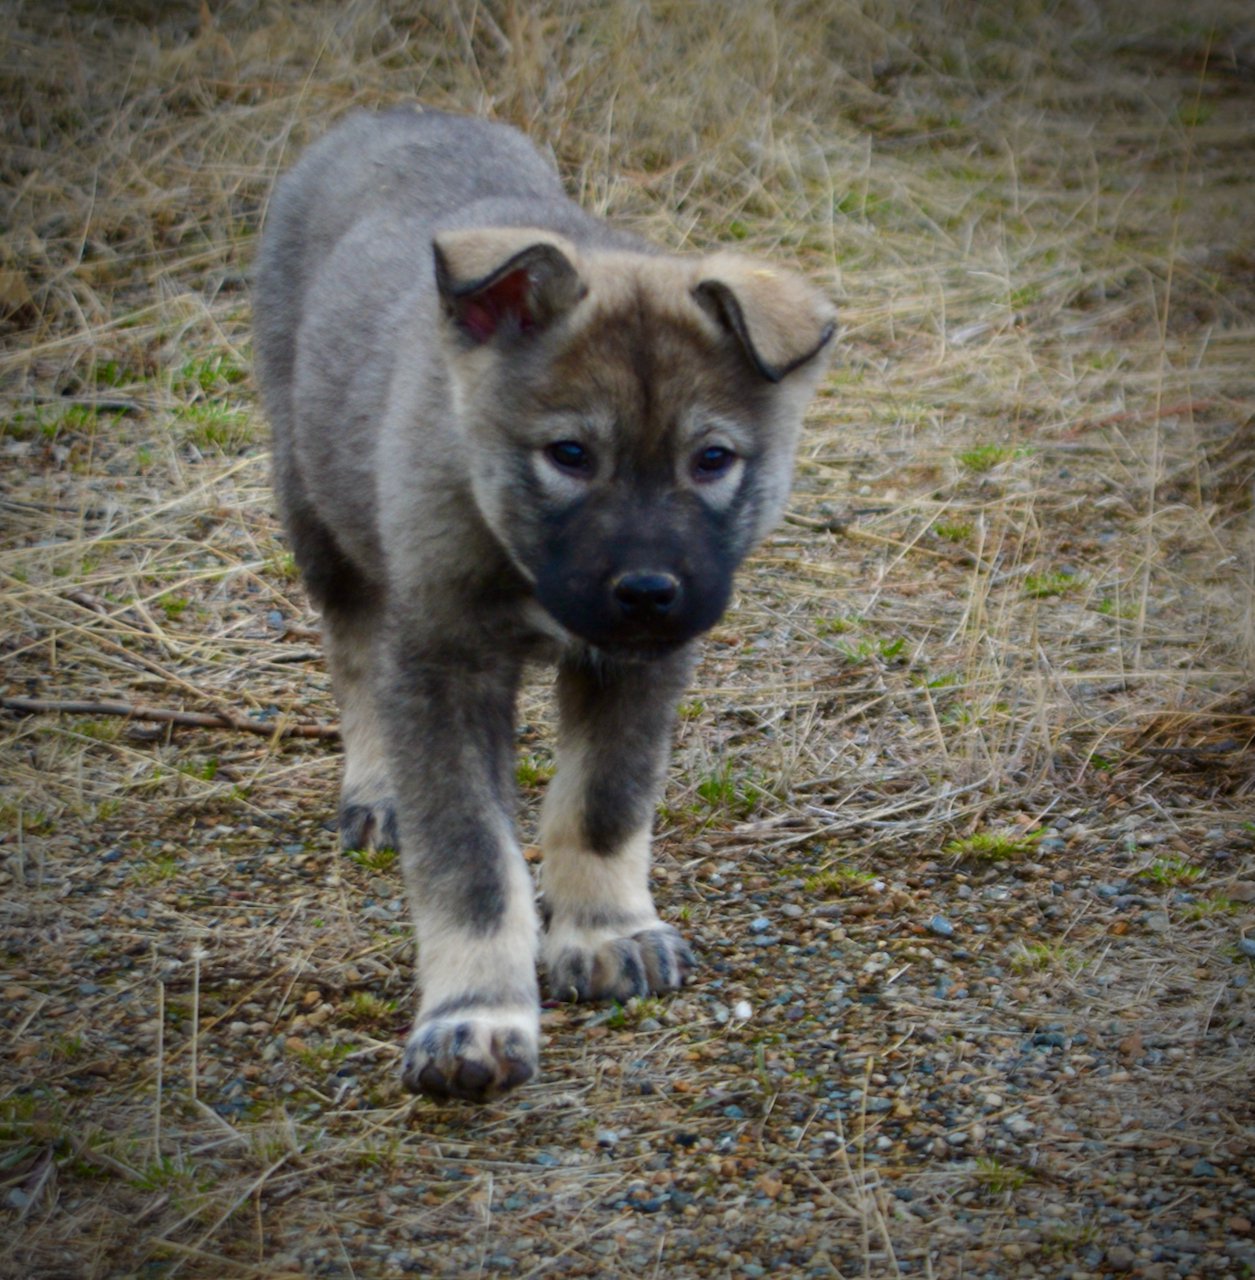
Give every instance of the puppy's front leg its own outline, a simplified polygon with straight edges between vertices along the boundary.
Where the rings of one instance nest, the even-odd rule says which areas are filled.
[[[403,1081],[412,1091],[482,1101],[533,1076],[538,1047],[537,930],[532,881],[512,831],[513,717],[518,671],[514,662],[464,646],[456,653],[411,634],[390,644],[379,700],[388,734],[401,837],[401,857],[417,936],[421,1005],[403,1060]]]
[[[679,988],[694,963],[691,952],[679,932],[659,919],[649,889],[650,835],[655,803],[665,771],[675,704],[688,678],[692,659],[686,651],[647,662],[625,662],[603,657],[564,662],[558,674],[560,737],[557,772],[545,799],[541,823],[546,929],[543,946],[550,990],[561,999],[626,998]]]

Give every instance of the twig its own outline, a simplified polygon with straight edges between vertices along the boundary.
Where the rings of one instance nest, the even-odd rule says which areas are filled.
[[[887,514],[895,510],[891,505],[853,509],[843,516],[834,515],[824,518],[810,517],[794,511],[787,511],[782,518],[784,523],[807,529],[845,535],[861,531],[852,531],[852,526],[855,521],[866,516]]]
[[[153,1165],[159,1164],[161,1159],[161,1116],[163,1096],[164,1054],[164,1020],[165,1016],[164,985],[158,978],[157,987],[156,1035],[156,1074],[154,1096],[153,1138]]]
[[[339,739],[339,725],[313,724],[277,725],[222,713],[201,713],[168,708],[139,706],[121,702],[100,702],[50,699],[2,698],[0,704],[3,708],[32,714],[59,713],[79,715],[114,715],[132,719],[166,723],[187,727],[225,729],[268,737],[318,739]]]
[[[22,1189],[26,1198],[20,1209],[17,1218],[18,1223],[24,1221],[42,1194],[56,1166],[53,1150],[49,1147],[42,1154],[37,1162],[34,1170],[26,1181]]]
[[[1218,402],[1214,399],[1195,399],[1149,409],[1136,409],[1112,413],[1101,418],[1079,421],[1061,433],[1066,438],[1072,438],[1086,431],[1095,430],[1122,423],[1136,421],[1147,417],[1156,422],[1167,418],[1193,414],[1215,407]]]

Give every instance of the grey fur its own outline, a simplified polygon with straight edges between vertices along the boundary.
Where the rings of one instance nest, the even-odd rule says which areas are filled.
[[[737,564],[780,514],[802,411],[820,377],[833,324],[830,304],[798,278],[729,255],[676,259],[592,217],[566,198],[552,166],[516,131],[478,119],[411,110],[351,118],[318,143],[276,187],[262,241],[255,301],[257,371],[273,432],[275,493],[297,562],[322,617],[348,757],[339,813],[344,843],[397,841],[418,932],[422,1001],[403,1064],[405,1083],[431,1095],[485,1099],[532,1076],[537,1062],[537,925],[530,878],[512,833],[514,701],[523,663],[538,658],[559,663],[559,771],[544,805],[546,957],[554,990],[580,999],[669,990],[683,983],[693,959],[681,936],[658,919],[647,886],[649,823],[664,770],[674,707],[692,664],[693,640],[723,612]]]

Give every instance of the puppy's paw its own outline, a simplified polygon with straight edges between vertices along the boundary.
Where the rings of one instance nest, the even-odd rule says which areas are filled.
[[[338,820],[341,849],[346,851],[385,848],[399,850],[400,844],[395,806],[391,798],[368,800],[363,792],[346,792],[341,801]]]
[[[539,1027],[537,1010],[512,1008],[474,1008],[442,1016],[438,1006],[432,1017],[421,1014],[407,1044],[402,1065],[402,1080],[407,1089],[437,1099],[457,1098],[482,1103],[530,1079],[537,1071]]]
[[[687,943],[675,928],[656,922],[627,936],[607,936],[599,931],[587,929],[551,929],[544,946],[550,991],[556,998],[576,1000],[614,999],[619,1001],[679,989],[696,964]]]

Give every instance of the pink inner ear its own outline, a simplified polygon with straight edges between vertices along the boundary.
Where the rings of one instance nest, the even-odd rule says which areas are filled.
[[[504,276],[479,291],[460,300],[458,316],[461,326],[475,341],[484,342],[493,336],[503,322],[512,322],[523,332],[534,327],[535,321],[529,306],[530,277],[527,269],[520,269]]]

